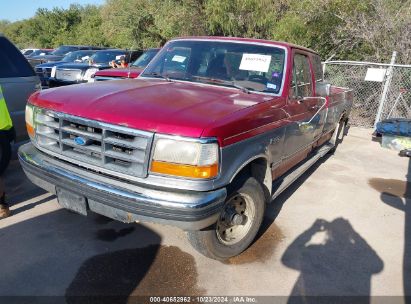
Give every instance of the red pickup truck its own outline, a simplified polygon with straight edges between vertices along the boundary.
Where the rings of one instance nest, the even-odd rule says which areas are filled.
[[[55,194],[62,206],[84,215],[94,212],[125,222],[146,221],[178,226],[187,231],[191,244],[204,255],[216,259],[225,259],[239,254],[251,244],[261,225],[266,206],[300,175],[324,155],[334,149],[347,122],[352,102],[352,93],[349,89],[333,87],[324,82],[320,58],[313,50],[289,44],[263,40],[217,37],[190,37],[169,41],[137,79],[102,82],[45,90],[31,95],[26,110],[26,124],[32,142],[20,147],[18,155],[24,171],[33,183]]]
[[[130,78],[134,78],[138,77],[143,70],[159,51],[159,48],[153,48],[147,50],[141,55],[127,68],[117,68],[101,70],[97,71],[90,79],[89,82],[101,81],[112,80],[118,80]]]

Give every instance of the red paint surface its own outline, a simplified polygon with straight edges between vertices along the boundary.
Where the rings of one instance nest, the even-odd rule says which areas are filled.
[[[146,79],[142,78],[119,81],[108,81],[70,86],[46,90],[33,94],[29,100],[32,104],[60,112],[108,123],[120,125],[141,130],[188,137],[216,137],[221,146],[226,146],[282,126],[294,120],[303,118],[299,113],[295,113],[293,105],[287,103],[287,99],[291,74],[289,70],[284,74],[285,80],[282,96],[277,97],[263,94],[247,94],[237,89],[175,81],[169,82],[162,79]],[[190,37],[190,39],[208,39],[231,40],[253,43],[257,42],[283,46],[288,49],[287,68],[292,69],[291,49],[295,47],[290,44],[254,39],[215,37]],[[128,69],[112,69],[97,72],[96,75],[109,76],[128,73]],[[306,106],[310,106],[319,101],[306,102]],[[309,110],[302,116],[310,114]],[[308,52],[308,49],[297,47]]]
[[[267,95],[247,94],[237,89],[217,87],[206,85],[178,82],[168,82],[164,80],[133,79],[121,81],[108,81],[49,89],[33,94],[29,100],[32,104],[60,112],[108,123],[120,125],[147,131],[191,137],[229,135],[258,126],[258,124],[269,121],[268,113],[261,113],[261,108],[255,105],[267,102]],[[228,130],[222,130],[228,121],[232,122]],[[205,130],[213,130],[214,134],[203,134]]]
[[[130,78],[135,78],[139,76],[143,69],[139,68],[129,68],[131,69],[125,68],[114,68],[112,69],[108,69],[97,71],[95,74],[95,78],[96,76],[109,77]]]

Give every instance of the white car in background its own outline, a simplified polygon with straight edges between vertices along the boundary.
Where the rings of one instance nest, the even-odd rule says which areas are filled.
[[[28,48],[26,49],[22,49],[21,52],[24,56],[28,56],[29,55],[35,51],[40,50],[36,48]]]

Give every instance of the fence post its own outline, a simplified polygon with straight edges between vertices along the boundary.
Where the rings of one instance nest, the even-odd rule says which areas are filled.
[[[388,92],[392,78],[392,73],[396,58],[398,52],[394,51],[392,55],[391,61],[386,73],[386,77],[383,90],[380,101],[377,114],[375,120],[374,124],[374,128],[375,128],[377,123],[381,120],[382,113],[384,106],[388,93]]]

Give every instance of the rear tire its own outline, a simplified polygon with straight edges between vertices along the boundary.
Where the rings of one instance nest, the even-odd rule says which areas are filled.
[[[227,197],[226,202],[218,220],[215,224],[203,230],[187,232],[188,239],[192,246],[203,255],[216,260],[224,260],[238,255],[246,249],[253,241],[261,225],[264,216],[265,208],[265,198],[262,186],[254,177],[248,177],[244,182],[239,184]]]
[[[343,141],[343,137],[345,136],[346,122],[342,118],[339,123],[338,123],[330,140],[329,139],[329,143],[333,144],[335,146],[327,153],[332,154],[336,151],[338,145]]]
[[[4,134],[0,134],[0,176],[3,174],[7,167],[9,163],[11,155],[11,147],[10,142],[8,137],[3,135]]]

